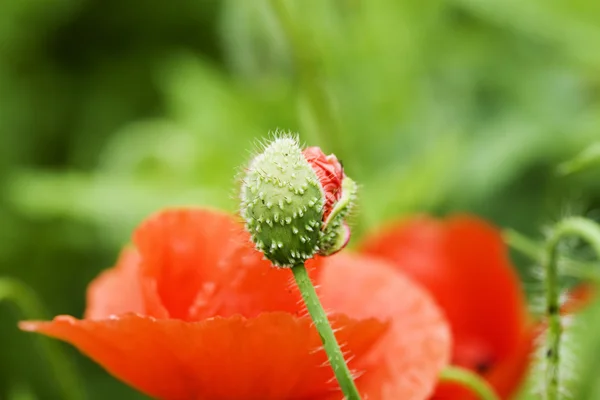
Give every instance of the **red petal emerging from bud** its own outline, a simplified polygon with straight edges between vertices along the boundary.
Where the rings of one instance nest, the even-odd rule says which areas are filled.
[[[318,178],[324,193],[325,198],[324,211],[324,219],[325,221],[341,197],[342,193],[342,181],[344,177],[343,167],[334,154],[326,156],[319,147],[308,147],[302,153],[315,172]]]

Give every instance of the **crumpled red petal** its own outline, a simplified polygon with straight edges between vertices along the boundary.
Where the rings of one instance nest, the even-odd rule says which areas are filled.
[[[178,320],[159,320],[134,314],[129,314],[106,320],[80,320],[67,316],[60,316],[49,322],[21,322],[21,329],[38,332],[69,342],[104,367],[113,375],[148,395],[164,400],[233,399],[321,399],[339,391],[317,333],[308,317],[298,318],[286,313],[266,313],[250,320],[240,316],[226,318],[218,317],[199,322],[186,322]],[[338,340],[343,343],[345,350],[357,360],[373,346],[387,329],[387,324],[371,319],[355,321],[343,316],[335,316],[331,318]]]
[[[361,319],[373,317],[390,321],[391,325],[389,329],[367,356],[357,361],[357,366],[366,372],[357,381],[358,389],[370,400],[411,400],[424,399],[433,392],[440,370],[449,363],[451,347],[450,329],[441,311],[427,292],[395,269],[393,265],[367,256],[339,253],[334,256],[326,258],[319,279],[319,291],[324,308],[347,314],[353,318]]]
[[[241,223],[228,214],[206,209],[165,210],[145,221],[135,232],[134,241],[141,256],[140,272],[143,292],[148,314],[160,318],[174,318],[192,321],[217,315],[224,316],[239,314],[250,317],[269,311],[286,311],[292,313],[300,313],[300,294],[293,283],[290,271],[272,267],[253,246]]]
[[[507,250],[497,229],[477,218],[466,216],[456,216],[442,222],[426,217],[415,218],[398,223],[366,240],[363,247],[365,253],[379,256],[394,262],[396,267],[426,287],[443,309],[450,323],[455,343],[453,351],[453,363],[479,372],[492,371],[497,365],[510,361],[511,357],[519,352],[523,339],[527,337],[529,326],[525,300],[516,272],[509,261]],[[510,382],[491,382],[500,386],[516,388],[521,380],[512,377]]]
[[[305,158],[315,172],[325,195],[324,214],[325,221],[342,195],[342,183],[344,176],[343,168],[335,155],[325,155],[319,147],[309,147],[303,150],[303,154]]]

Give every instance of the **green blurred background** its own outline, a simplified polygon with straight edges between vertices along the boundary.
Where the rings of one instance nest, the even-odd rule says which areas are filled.
[[[563,176],[557,173],[557,166],[600,140],[600,2],[593,0],[379,0],[295,1],[282,10],[265,1],[144,0],[3,0],[0,11],[0,276],[17,278],[31,286],[51,314],[83,315],[85,287],[101,270],[112,265],[135,225],[151,212],[168,205],[202,204],[235,211],[236,176],[261,138],[278,128],[300,132],[302,141],[338,154],[349,174],[362,185],[354,239],[389,218],[417,212],[441,215],[459,211],[473,212],[539,239],[543,228],[567,214],[600,218],[600,168]],[[51,367],[42,350],[43,339],[17,331],[16,322],[25,315],[8,302],[0,304],[0,400],[61,399]],[[145,398],[115,380],[67,345],[59,344],[82,375],[88,399],[128,399]],[[568,367],[581,372],[570,389],[575,399],[600,399],[593,355]],[[600,307],[595,306],[587,313],[579,344],[591,355],[600,350]],[[514,255],[526,288],[534,299],[537,285],[533,261]]]

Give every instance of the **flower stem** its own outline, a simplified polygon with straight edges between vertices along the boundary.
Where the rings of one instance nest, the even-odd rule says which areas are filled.
[[[543,246],[535,241],[529,238],[523,234],[512,229],[505,229],[502,233],[503,238],[506,244],[520,253],[526,256],[534,261],[539,262],[543,255]]]
[[[504,240],[510,247],[536,262],[541,262],[544,256],[544,248],[542,244],[537,242],[514,230],[510,229],[506,229],[503,233]],[[569,276],[579,279],[591,281],[600,284],[600,264],[597,262],[583,262],[563,257],[559,257],[558,262],[562,273]]]
[[[599,259],[600,257],[600,226],[592,221],[581,217],[570,217],[562,220],[555,226],[546,244],[544,265],[545,273],[546,313],[548,321],[548,330],[546,340],[545,358],[547,363],[545,371],[545,395],[547,400],[555,400],[559,398],[560,380],[560,343],[562,332],[562,328],[560,312],[560,289],[558,279],[558,271],[557,262],[559,258],[559,244],[564,237],[571,236],[577,236],[590,244]]]
[[[441,372],[440,377],[441,381],[457,383],[468,388],[482,400],[499,400],[499,398],[487,381],[486,381],[478,375],[470,370],[454,366],[448,366]]]
[[[360,395],[355,385],[340,348],[314,287],[303,263],[292,267],[293,274],[309,313],[321,338],[326,353],[340,387],[347,400],[360,400]]]
[[[67,400],[80,400],[85,398],[83,390],[75,368],[65,356],[57,345],[46,339],[40,339],[42,344],[60,391],[62,395],[61,398]],[[27,286],[16,280],[9,278],[0,278],[0,302],[5,301],[9,301],[15,304],[22,314],[27,318],[39,318],[47,314],[44,308],[33,291]]]

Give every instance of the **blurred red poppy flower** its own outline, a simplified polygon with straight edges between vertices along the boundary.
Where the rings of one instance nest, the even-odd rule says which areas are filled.
[[[405,273],[428,289],[445,313],[451,326],[454,343],[451,363],[479,373],[488,380],[502,398],[509,398],[518,387],[527,369],[535,335],[535,329],[528,316],[526,301],[516,272],[509,260],[508,253],[498,230],[480,219],[469,216],[454,216],[442,222],[428,217],[418,217],[399,222],[367,238],[362,248],[364,254],[376,255],[394,263],[398,269]],[[438,386],[434,398],[445,399],[459,399],[472,398],[465,389],[449,383],[443,383]]]
[[[290,269],[273,269],[253,247],[241,224],[229,215],[207,210],[182,209],[162,212],[145,221],[134,233],[135,247],[124,250],[116,266],[100,275],[88,288],[88,304],[84,320],[62,315],[49,322],[21,322],[21,329],[38,332],[69,342],[101,365],[113,375],[150,396],[168,400],[229,399],[342,399],[318,335],[301,304],[299,293],[292,283]],[[325,259],[313,260],[308,267],[319,289],[324,307],[332,313],[330,318],[361,392],[370,399],[423,399],[433,392],[439,372],[450,358],[450,333],[442,313],[428,294],[387,262],[364,255],[339,254]]]

